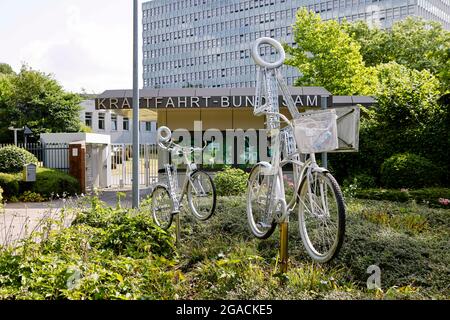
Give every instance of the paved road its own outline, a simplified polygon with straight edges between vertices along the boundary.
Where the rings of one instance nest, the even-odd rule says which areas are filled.
[[[117,202],[117,194],[118,192],[122,192],[126,194],[125,198],[121,200],[122,207],[127,208],[131,208],[132,206],[132,194],[131,190],[124,190],[122,191],[118,190],[105,190],[100,194],[100,199],[105,202],[109,205],[111,206],[115,206]],[[151,192],[151,188],[147,188],[145,189],[141,189],[140,192],[140,197],[141,199],[145,199],[150,193]]]
[[[60,213],[62,208],[67,207],[81,206],[82,200],[58,200],[42,203],[9,203],[4,206],[3,212],[0,211],[0,245],[5,244],[10,244],[24,237],[33,230],[40,229],[44,218],[57,218],[61,217]],[[126,196],[121,201],[122,207],[127,208],[132,208],[132,195],[131,190],[104,190],[99,196],[101,200],[110,206],[115,206],[117,202],[117,192],[123,192]],[[141,189],[141,200],[150,194],[151,189]],[[66,225],[70,224],[71,217],[67,216],[64,221]]]

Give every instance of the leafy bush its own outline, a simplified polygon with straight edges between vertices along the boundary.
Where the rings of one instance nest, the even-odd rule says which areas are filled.
[[[216,187],[217,193],[220,196],[227,196],[240,195],[245,193],[248,179],[248,175],[244,170],[227,167],[222,171],[217,173],[214,178],[214,182]]]
[[[38,193],[33,192],[29,191],[25,191],[22,195],[19,196],[19,200],[22,202],[44,202],[47,200]]]
[[[53,169],[43,168],[39,168],[37,172],[36,181],[33,186],[31,191],[38,193],[45,197],[51,197],[52,195],[56,195],[63,196],[63,194],[68,195],[74,195],[80,192],[80,187],[79,183],[77,179],[63,172]]]
[[[397,154],[385,160],[381,168],[381,181],[384,186],[391,188],[419,188],[439,185],[442,173],[441,169],[431,161],[423,157],[409,153],[402,154]]]
[[[174,268],[172,259],[175,255],[174,240],[171,235],[153,224],[150,216],[131,211],[106,207],[94,197],[90,208],[76,210],[77,217],[70,227],[64,228],[64,216],[57,220],[41,221],[43,225],[61,226],[61,228],[34,233],[31,237],[13,249],[0,248],[0,299],[77,299],[81,300],[104,299],[174,299],[176,286],[182,276],[180,272]],[[42,240],[38,243],[34,242],[35,237]]]
[[[377,185],[374,177],[368,174],[362,173],[358,174],[357,174],[351,178],[344,180],[343,185],[345,187],[347,187],[351,185],[355,185],[356,187],[360,189],[364,189],[375,188]]]
[[[419,203],[425,203],[432,207],[450,208],[448,203],[448,199],[450,199],[450,188],[423,188],[425,189],[413,190],[409,191],[411,197]]]
[[[0,210],[2,206],[3,194],[3,190],[0,186]]]
[[[3,194],[6,199],[8,199],[12,197],[16,197],[19,193],[19,183],[17,177],[13,175],[5,173],[0,173],[0,186],[3,190]]]
[[[400,202],[406,202],[410,200],[410,195],[408,191],[381,189],[365,189],[361,190],[354,190],[354,197],[362,199],[381,200]]]
[[[359,172],[366,172],[380,180],[380,169],[385,159],[400,153],[413,153],[427,158],[442,168],[441,186],[450,187],[450,111],[448,94],[437,101],[440,96],[439,90],[440,84],[425,70],[420,72],[413,70],[407,70],[403,67],[394,64],[380,65],[380,83],[376,97],[378,104],[369,109],[362,108],[362,114],[360,136],[360,149],[358,153],[329,154],[330,162],[336,170],[334,174],[339,180],[343,180],[354,175]]]
[[[174,254],[173,239],[154,224],[150,215],[145,212],[134,214],[128,213],[119,207],[115,209],[107,207],[96,198],[94,196],[91,203],[91,209],[87,211],[79,213],[71,225],[85,225],[96,228],[108,229],[108,231],[96,244],[100,249],[111,250],[116,254],[136,258],[144,258],[151,253],[161,256],[169,257]]]
[[[445,199],[450,199],[450,189],[446,188],[426,188],[422,189],[412,190],[403,189],[405,190],[381,189],[363,189],[355,190],[353,195],[355,198],[376,200],[380,200],[402,202],[406,202],[410,200],[414,200],[420,204],[426,204],[431,207],[442,208],[450,208],[450,206],[446,203]]]
[[[31,153],[24,149],[14,146],[7,146],[0,149],[0,172],[13,173],[18,173],[22,171],[25,164],[34,163],[38,162],[37,158]]]

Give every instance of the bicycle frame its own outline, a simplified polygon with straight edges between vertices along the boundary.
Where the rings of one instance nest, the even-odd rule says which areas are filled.
[[[279,68],[284,60],[284,52],[277,42],[272,39],[263,38],[265,39],[256,42],[252,52],[253,57],[259,66],[256,89],[256,97],[254,111],[255,115],[266,115],[266,124],[269,131],[269,135],[272,139],[272,155],[270,163],[264,162],[258,163],[266,169],[265,174],[275,176],[272,182],[269,194],[272,201],[267,201],[266,214],[273,216],[274,210],[277,214],[275,216],[278,223],[288,221],[290,213],[294,210],[299,198],[298,191],[302,181],[306,175],[308,186],[310,185],[310,173],[318,171],[321,172],[327,172],[327,170],[318,166],[314,152],[309,155],[309,159],[304,162],[300,161],[300,154],[298,151],[292,154],[283,160],[281,154],[282,145],[280,127],[281,120],[286,123],[288,127],[293,128],[292,124],[287,117],[279,112],[278,91],[279,86],[292,118],[297,118],[300,114],[297,109]],[[282,56],[278,62],[274,63],[267,63],[258,58],[257,50],[260,43],[268,43],[278,48]],[[293,166],[294,178],[294,196],[290,203],[286,203],[282,167],[290,162]],[[262,104],[264,92],[267,97],[265,104]],[[309,191],[310,201],[312,196]]]
[[[186,172],[185,176],[181,190],[179,190],[179,184],[178,173],[175,165],[166,164],[164,167],[167,175],[168,184],[167,187],[173,203],[173,209],[172,214],[174,215],[180,213],[182,206],[181,204],[184,198],[187,193],[189,182],[194,189],[196,187],[192,184],[191,177],[198,169],[196,164],[192,162],[191,157],[192,152],[205,149],[201,148],[183,147],[178,145],[171,141],[168,147],[160,142],[157,144],[162,148],[175,153],[179,155],[183,154],[184,161],[186,164]]]
[[[280,70],[285,58],[285,53],[281,44],[272,38],[260,38],[255,41],[252,48],[252,56],[259,67],[258,72],[254,113],[257,116],[265,115],[266,119],[266,127],[271,144],[272,153],[270,162],[261,162],[254,166],[249,179],[247,198],[247,216],[249,225],[254,236],[261,239],[267,239],[274,232],[277,222],[280,232],[280,264],[281,272],[286,272],[288,264],[288,241],[289,217],[298,204],[299,230],[301,238],[308,253],[313,259],[319,262],[327,262],[335,256],[342,245],[345,228],[345,206],[339,186],[326,168],[319,167],[314,152],[335,148],[336,142],[322,148],[314,148],[303,145],[309,143],[311,139],[303,141],[298,139],[309,139],[308,135],[304,133],[310,123],[304,121],[293,100],[286,83],[283,78]],[[287,202],[283,176],[283,168],[287,165],[292,165],[294,182],[293,198]],[[280,57],[276,62],[269,62],[262,58],[259,46],[263,44],[270,45],[279,51]],[[331,191],[336,204],[336,223],[333,222],[330,230],[328,223],[331,213],[328,200],[329,196],[328,191]],[[292,122],[280,112],[278,89],[281,93],[292,117]],[[309,229],[306,225],[314,227],[311,238]],[[281,129],[281,122],[285,122],[287,126]],[[331,137],[336,138],[337,133],[334,131]],[[314,224],[310,224],[311,218],[316,220]],[[316,235],[318,236],[318,247],[316,247]],[[300,151],[310,152],[308,155]],[[301,124],[306,124],[304,129]]]
[[[276,175],[276,176],[272,183],[270,196],[275,201],[268,201],[269,206],[266,211],[267,213],[272,215],[274,206],[281,204],[281,214],[275,216],[277,224],[288,220],[290,213],[294,211],[299,199],[299,193],[300,185],[306,175],[308,185],[310,185],[310,173],[315,172],[326,172],[326,170],[317,165],[315,154],[309,154],[309,159],[302,162],[298,153],[290,156],[286,159],[282,159],[279,149],[278,147],[273,154],[271,159],[271,163],[260,162],[259,164],[265,166],[268,170],[264,173],[267,175]],[[293,167],[294,187],[294,195],[288,204],[286,201],[285,191],[283,181],[283,167],[291,163]],[[312,194],[308,193],[311,201]]]

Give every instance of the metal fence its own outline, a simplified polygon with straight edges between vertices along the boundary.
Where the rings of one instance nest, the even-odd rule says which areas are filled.
[[[68,173],[69,171],[69,145],[64,143],[49,143],[45,144],[41,143],[18,143],[17,146],[26,150],[35,155],[38,160],[38,166],[43,167],[55,169]],[[0,148],[2,147],[14,145],[15,144],[0,144]]]
[[[69,172],[69,144],[60,144],[26,143],[28,144],[19,143],[18,147],[25,149],[36,156],[38,160],[38,166],[43,167],[57,169],[67,173]],[[112,187],[123,187],[132,185],[132,162],[133,148],[132,144],[113,144],[111,147],[112,183]],[[158,146],[149,144],[140,144],[140,173],[139,180],[141,185],[149,186],[158,181]],[[0,148],[11,145],[14,144],[0,144]]]
[[[112,185],[116,187],[123,187],[132,185],[132,172],[133,148],[132,144],[114,144],[111,146],[112,168]],[[142,185],[148,186],[158,181],[158,148],[156,145],[146,144],[140,144],[140,168],[139,183]]]

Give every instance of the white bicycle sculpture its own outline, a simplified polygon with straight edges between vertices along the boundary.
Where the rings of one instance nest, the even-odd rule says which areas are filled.
[[[172,141],[172,134],[170,129],[166,127],[160,127],[157,132],[158,138],[158,143],[161,148],[170,152],[175,156],[182,156],[186,165],[186,173],[184,182],[181,190],[179,189],[178,176],[176,166],[167,164],[164,166],[168,181],[167,185],[163,184],[156,184],[151,194],[151,209],[154,222],[161,228],[166,230],[170,228],[173,220],[173,216],[180,213],[184,196],[187,196],[187,201],[192,214],[196,218],[201,221],[207,221],[214,213],[216,205],[216,190],[213,182],[210,176],[206,173],[197,169],[197,165],[191,161],[191,156],[193,152],[203,151],[206,147],[202,148],[184,147],[177,144]]]
[[[253,167],[249,177],[247,195],[247,213],[250,229],[257,238],[266,239],[273,233],[278,223],[288,222],[290,214],[298,207],[299,228],[300,236],[309,255],[317,262],[328,262],[336,256],[342,246],[345,230],[345,209],[344,200],[339,185],[327,169],[319,166],[316,161],[315,153],[330,151],[338,147],[336,112],[333,109],[301,113],[297,109],[287,86],[279,69],[284,62],[286,56],[282,44],[271,38],[260,38],[253,44],[252,57],[259,67],[254,114],[258,116],[265,115],[268,135],[272,143],[271,162],[260,162]],[[290,164],[293,169],[294,195],[288,204],[286,199],[283,178],[283,167]],[[264,61],[259,52],[261,44],[273,46],[279,52],[280,58],[274,62]],[[278,88],[280,89],[293,120],[290,120],[279,111]],[[281,122],[287,123],[287,127],[281,128]]]

